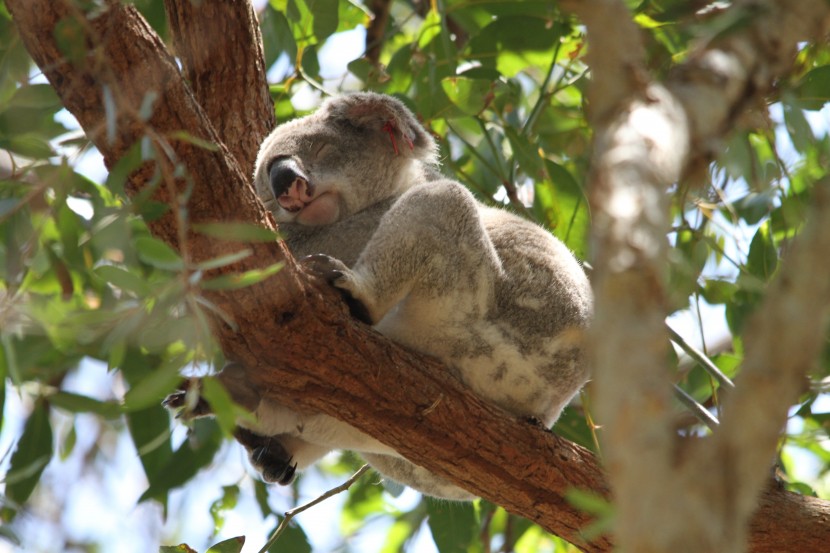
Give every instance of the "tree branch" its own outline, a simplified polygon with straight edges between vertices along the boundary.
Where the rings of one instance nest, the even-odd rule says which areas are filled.
[[[737,2],[733,8],[752,18],[751,27],[702,44],[666,85],[644,82],[639,88],[621,73],[631,68],[642,77],[633,25],[621,0],[596,0],[565,3],[585,21],[592,50],[592,104],[601,106],[593,118],[596,133],[589,198],[592,206],[596,313],[589,350],[594,354],[597,418],[604,427],[606,461],[617,504],[616,536],[622,549],[634,551],[740,551],[746,541],[745,528],[774,454],[777,436],[785,420],[787,407],[797,400],[798,383],[818,350],[830,271],[815,271],[822,245],[813,226],[800,239],[806,252],[781,274],[785,293],[772,292],[754,334],[739,388],[725,412],[724,423],[712,440],[701,440],[690,459],[677,466],[677,438],[670,425],[669,388],[664,371],[667,344],[661,324],[665,316],[663,295],[666,233],[668,226],[667,187],[678,180],[692,159],[710,159],[711,144],[725,135],[745,106],[761,97],[792,65],[798,41],[821,37],[828,28],[830,5],[820,0],[795,4],[780,2]],[[791,333],[805,325],[812,331],[808,337],[773,339],[782,330],[780,316],[795,282],[808,288],[789,304],[801,307],[806,295],[814,302]],[[812,219],[819,221],[828,214],[817,212]],[[762,348],[757,339],[770,341]]]
[[[587,551],[611,551],[607,536],[586,540],[580,533],[592,519],[564,500],[566,492],[577,487],[608,497],[603,473],[594,457],[587,451],[527,422],[520,421],[485,403],[456,381],[440,363],[396,346],[372,330],[351,320],[333,290],[311,287],[280,244],[244,244],[255,253],[223,272],[265,267],[284,258],[288,264],[279,274],[251,287],[230,291],[205,291],[205,295],[234,319],[235,330],[217,321],[216,335],[228,357],[247,367],[246,375],[268,398],[293,407],[321,411],[345,421],[388,444],[413,461],[567,539]],[[186,208],[186,222],[242,220],[273,227],[273,221],[256,198],[237,162],[232,158],[159,39],[133,8],[114,1],[92,20],[79,19],[90,48],[89,56],[72,64],[66,61],[55,43],[55,26],[61,19],[78,16],[66,1],[6,0],[27,48],[68,107],[112,166],[136,140],[149,136],[168,157],[160,163],[180,162],[187,170],[192,192],[184,195],[188,182],[172,179],[157,189],[155,199]],[[808,524],[819,545],[830,540],[825,525],[816,524],[814,503],[790,494],[783,496],[801,507],[786,513],[764,510],[763,528],[781,548],[802,536]],[[148,223],[153,233],[176,247],[191,249],[194,261],[243,247],[213,240],[181,227],[173,214]],[[143,190],[155,169],[152,159],[131,177],[131,192]],[[170,137],[179,130],[221,145],[215,152]],[[150,119],[138,117],[143,100],[150,91],[158,94]],[[103,96],[107,87],[117,100],[118,114],[107,113]],[[106,132],[108,118],[117,115],[115,137]],[[781,495],[771,494],[771,505],[785,504]],[[457,421],[476,421],[460,426]],[[246,118],[246,112],[231,115]]]
[[[273,105],[268,89],[260,30],[256,15],[248,0],[204,0],[200,2],[189,0],[165,0],[165,6],[176,51],[181,61],[184,75],[197,100],[214,126],[220,139],[232,153],[246,176],[253,175],[255,158],[262,141],[276,124]],[[233,37],[234,40],[217,40],[218,37]]]

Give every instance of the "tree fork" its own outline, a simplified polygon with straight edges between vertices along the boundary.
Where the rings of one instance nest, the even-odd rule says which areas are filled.
[[[261,268],[284,259],[288,264],[279,274],[251,287],[233,291],[205,291],[205,295],[234,319],[236,332],[217,322],[217,337],[226,354],[248,367],[246,374],[269,398],[298,408],[319,410],[348,422],[393,447],[409,459],[490,500],[589,551],[611,551],[607,536],[586,540],[580,533],[592,520],[563,499],[570,489],[579,488],[609,497],[602,469],[590,452],[529,423],[519,421],[476,397],[453,379],[440,363],[395,345],[368,328],[351,320],[333,290],[310,286],[281,244],[245,244],[254,254],[221,271],[227,272]],[[74,64],[65,60],[54,39],[55,26],[63,19],[81,15],[66,1],[6,0],[28,51],[111,166],[148,131],[158,139],[178,130],[221,145],[216,152],[183,141],[167,140],[176,160],[187,167],[194,186],[187,204],[188,221],[247,221],[274,228],[273,220],[257,199],[240,164],[229,153],[160,40],[134,8],[115,2],[93,20],[81,20],[92,54]],[[828,541],[828,503],[772,489],[766,495],[754,522],[753,551],[774,551],[810,539],[804,550],[815,550]],[[187,231],[184,245],[175,219],[169,215],[148,223],[153,234],[179,249],[188,248],[196,261],[237,250],[243,245],[221,242]],[[118,127],[113,141],[105,132],[108,115],[101,95],[104,85],[118,91]],[[176,207],[184,183],[159,187],[157,199]],[[145,123],[136,116],[148,91],[159,94],[152,117]],[[129,188],[132,194],[142,189],[153,172],[146,166],[132,175]],[[477,421],[461,429],[455,424],[458,419]],[[227,113],[225,117],[245,118],[247,113]],[[424,400],[413,404],[411,390]]]

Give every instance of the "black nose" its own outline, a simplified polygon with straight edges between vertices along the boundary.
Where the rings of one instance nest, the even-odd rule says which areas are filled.
[[[270,183],[275,197],[277,198],[284,194],[297,179],[302,179],[307,182],[308,178],[295,160],[289,157],[282,157],[273,162],[269,170]]]

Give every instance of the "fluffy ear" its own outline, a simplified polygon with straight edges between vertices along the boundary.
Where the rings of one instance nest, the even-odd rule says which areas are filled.
[[[394,97],[370,92],[361,92],[334,97],[327,100],[320,109],[333,119],[346,122],[352,126],[376,132],[387,140],[396,154],[415,157],[431,163],[436,161],[436,145],[434,140],[404,104]]]

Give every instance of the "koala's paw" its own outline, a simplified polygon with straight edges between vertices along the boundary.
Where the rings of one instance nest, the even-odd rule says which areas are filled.
[[[169,395],[162,401],[162,405],[166,408],[176,412],[176,418],[181,418],[188,419],[204,417],[212,414],[211,408],[205,399],[200,395],[197,396],[196,401],[194,405],[189,405],[188,390],[184,389],[175,392]]]
[[[315,254],[304,257],[300,262],[302,266],[306,271],[323,279],[339,290],[353,317],[369,325],[375,324],[365,303],[356,296],[356,288],[351,277],[352,271],[341,261],[325,254]]]
[[[248,451],[250,462],[266,482],[277,483],[281,485],[287,485],[292,482],[296,474],[297,466],[292,457],[286,450],[278,438],[270,436],[263,436],[238,426],[235,432],[235,437]]]

